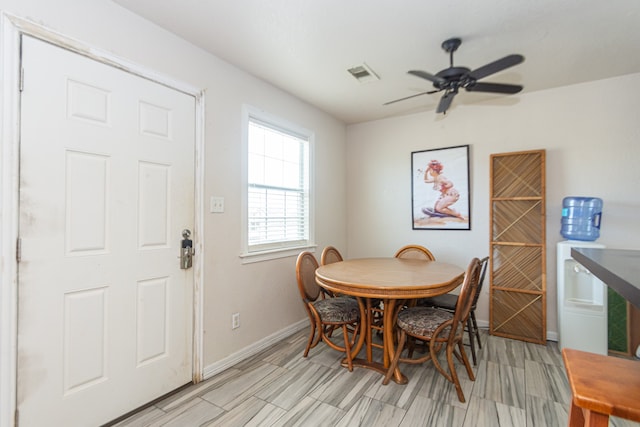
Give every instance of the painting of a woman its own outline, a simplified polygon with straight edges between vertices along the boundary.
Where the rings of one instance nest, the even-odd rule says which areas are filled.
[[[470,229],[469,173],[468,156],[469,145],[414,152],[412,154],[412,183],[413,229]]]
[[[434,211],[438,213],[460,218],[465,219],[462,215],[450,206],[454,204],[459,200],[460,196],[459,192],[454,187],[453,182],[442,175],[443,165],[437,160],[432,160],[429,164],[425,172],[424,179],[424,183],[433,183],[433,189],[440,192],[439,198],[437,200],[434,205]],[[422,210],[427,213],[426,209]]]

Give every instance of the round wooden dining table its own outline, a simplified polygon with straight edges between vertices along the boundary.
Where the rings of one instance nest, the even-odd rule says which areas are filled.
[[[366,303],[361,305],[365,309],[361,314],[363,334],[353,348],[353,354],[359,354],[365,341],[367,346],[366,358],[355,358],[352,365],[368,368],[386,374],[394,353],[394,335],[396,311],[404,305],[405,300],[429,297],[448,293],[461,284],[464,276],[464,269],[452,264],[436,261],[396,258],[362,258],[360,259],[351,259],[322,266],[316,270],[316,282],[322,287],[335,293],[349,295],[364,299]],[[370,303],[372,299],[381,299],[384,305],[383,324],[383,362],[373,360],[372,353],[373,338],[372,333],[372,312]],[[407,383],[407,379],[397,367],[393,378],[396,383],[403,384]]]

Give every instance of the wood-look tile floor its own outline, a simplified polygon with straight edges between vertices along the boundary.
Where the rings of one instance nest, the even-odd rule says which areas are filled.
[[[191,386],[117,424],[118,427],[157,426],[382,426],[387,427],[430,426],[551,427],[567,425],[569,404],[571,396],[561,356],[556,343],[550,342],[545,346],[490,336],[483,330],[482,339],[483,348],[478,351],[478,364],[474,368],[477,380],[469,381],[463,366],[458,365],[458,372],[466,398],[466,403],[459,402],[453,385],[437,372],[431,363],[420,365],[400,365],[409,380],[407,385],[390,384],[383,387],[381,374],[367,369],[355,368],[352,373],[339,365],[343,355],[322,343],[310,351],[309,358],[302,357],[309,331],[305,329],[262,352],[199,384]],[[612,417],[610,426],[623,427],[640,425]]]

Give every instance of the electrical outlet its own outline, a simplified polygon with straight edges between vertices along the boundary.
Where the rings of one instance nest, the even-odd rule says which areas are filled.
[[[234,329],[239,328],[240,324],[240,315],[239,313],[236,313],[232,314],[232,329]]]

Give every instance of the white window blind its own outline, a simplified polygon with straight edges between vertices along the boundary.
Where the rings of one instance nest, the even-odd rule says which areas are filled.
[[[254,117],[249,117],[248,130],[247,225],[248,251],[252,252],[303,246],[309,242],[309,136],[301,135],[277,125],[260,120]]]

